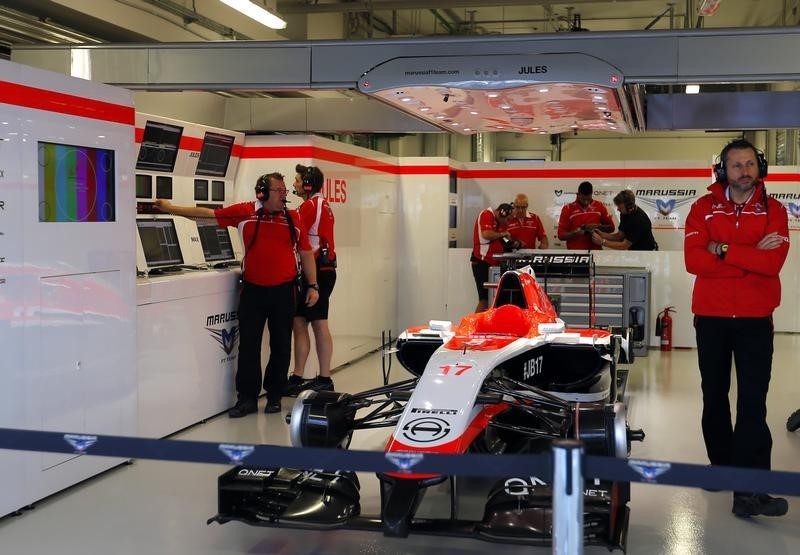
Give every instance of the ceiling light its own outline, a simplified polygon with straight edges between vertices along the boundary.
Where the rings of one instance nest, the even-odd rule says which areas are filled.
[[[476,111],[470,111],[470,114],[473,115],[477,115],[480,113]]]
[[[403,102],[409,102],[413,99],[409,97],[405,97],[400,100]]]
[[[510,105],[504,104],[499,106],[501,107],[499,108],[504,109],[510,109],[511,107]]]
[[[693,85],[686,85],[685,92],[687,94],[698,94],[700,91],[700,87],[697,83]]]
[[[276,15],[261,7],[254,4],[248,0],[219,0],[223,3],[262,24],[272,29],[282,29],[286,28],[286,22]]]
[[[593,98],[594,100],[603,101],[605,100],[605,97],[601,95],[594,95]]]
[[[487,97],[492,98],[496,98],[500,95],[497,93],[489,93],[488,92]]]
[[[431,108],[427,107],[423,107],[419,109],[421,110],[419,111],[425,112],[430,111]]]
[[[541,93],[545,93],[549,92],[549,89],[547,88],[540,88],[539,91]]]

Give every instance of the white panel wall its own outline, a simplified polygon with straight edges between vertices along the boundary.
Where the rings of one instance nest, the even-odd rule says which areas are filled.
[[[5,356],[13,363],[0,367],[0,425],[44,430],[132,435],[135,431],[136,389],[135,344],[135,285],[133,141],[134,134],[132,101],[130,92],[0,61],[0,68],[4,81],[31,87],[27,97],[37,108],[16,106],[14,94],[0,98],[0,167],[3,171],[0,181],[0,308],[0,334]],[[40,209],[53,205],[52,196],[40,193],[40,141],[87,149],[100,148],[114,152],[115,221],[81,221],[82,213],[71,214],[72,221],[39,222]],[[67,457],[36,453],[14,453],[0,452],[0,516],[35,501],[118,463],[115,459],[78,457]],[[53,190],[64,192],[57,203],[84,190],[82,172],[92,173],[91,164],[85,170],[66,155],[57,165],[64,174]],[[92,108],[94,99],[110,104],[102,114],[116,113],[125,124],[61,113]],[[82,159],[90,159],[89,151],[72,150]]]
[[[449,159],[436,157],[418,158],[405,157],[399,160],[404,173],[399,178],[400,199],[398,249],[398,312],[395,330],[401,331],[409,326],[424,324],[433,319],[443,319],[447,311],[446,277],[448,270],[448,244],[447,240],[449,220]],[[420,166],[438,167],[420,175],[414,174],[413,169]]]

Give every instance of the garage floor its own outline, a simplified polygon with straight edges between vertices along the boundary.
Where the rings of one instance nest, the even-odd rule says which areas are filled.
[[[216,479],[226,468],[222,466],[148,461],[141,460],[119,468],[38,503],[34,510],[0,520],[0,553],[7,554],[310,554],[429,554],[484,554],[549,553],[551,549],[499,544],[491,545],[478,540],[413,536],[406,539],[387,539],[378,534],[352,531],[321,532],[257,528],[238,523],[205,526],[206,519],[216,513]],[[628,553],[645,554],[800,553],[800,498],[790,498],[789,514],[780,518],[738,519],[731,514],[731,493],[711,493],[695,489],[633,484]],[[693,463],[706,463],[699,422],[700,409],[699,378],[694,350],[677,350],[670,353],[651,351],[648,357],[639,357],[632,368],[627,392],[631,427],[645,428],[647,441],[633,445],[633,457]],[[773,469],[800,471],[800,433],[788,433],[785,428],[786,419],[800,404],[796,357],[800,349],[800,335],[777,335],[776,354],[769,403],[769,419],[774,441]],[[223,415],[178,435],[182,439],[253,443],[258,442],[288,444],[288,432],[282,416],[259,413],[234,421]],[[336,390],[357,391],[380,384],[380,361],[378,355],[372,355],[335,373]],[[388,434],[384,431],[359,432],[352,441],[355,448],[379,449]],[[361,476],[365,513],[378,506],[374,475]],[[405,373],[397,363],[393,368],[395,380],[405,378]],[[586,548],[586,553],[606,553],[603,548]],[[284,400],[284,409],[290,408],[291,400]]]

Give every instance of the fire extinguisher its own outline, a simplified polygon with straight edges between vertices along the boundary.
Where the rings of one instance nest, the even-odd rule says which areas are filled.
[[[656,327],[655,334],[661,338],[660,343],[660,351],[672,351],[672,319],[669,315],[670,312],[675,312],[675,308],[671,306],[666,308],[658,314],[656,321]]]

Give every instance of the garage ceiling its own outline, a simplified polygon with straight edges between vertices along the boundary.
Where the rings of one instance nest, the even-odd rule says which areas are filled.
[[[580,0],[558,1],[500,0],[441,0],[434,9],[426,0],[379,0],[359,1],[321,0],[279,0],[271,4],[289,24],[284,31],[273,31],[261,26],[215,0],[0,0],[0,48],[16,44],[53,44],[97,42],[170,42],[212,40],[308,40],[338,38],[346,39],[419,36],[542,33],[581,31],[624,31],[654,29],[761,27],[793,25],[797,23],[798,0],[691,0],[670,2],[645,0]],[[253,0],[269,6],[270,0]]]

